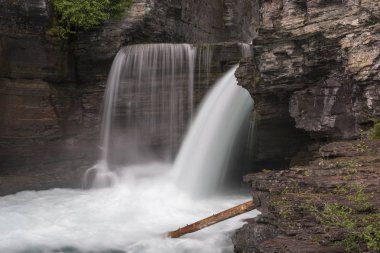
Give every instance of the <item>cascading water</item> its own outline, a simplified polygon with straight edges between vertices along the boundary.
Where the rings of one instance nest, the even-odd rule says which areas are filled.
[[[100,163],[89,171],[88,175],[97,170],[99,177],[98,186],[117,180],[112,187],[86,190],[60,189],[32,192],[24,192],[0,198],[0,252],[15,253],[74,253],[149,253],[156,252],[179,253],[191,252],[204,253],[233,252],[233,247],[229,238],[235,229],[242,226],[242,220],[257,215],[254,211],[178,239],[163,239],[162,234],[246,201],[250,197],[243,195],[226,195],[222,197],[196,198],[190,193],[206,192],[215,189],[228,163],[228,157],[232,154],[231,150],[240,131],[242,123],[252,107],[252,103],[247,92],[236,85],[236,80],[233,75],[234,69],[230,70],[224,78],[220,80],[202,105],[188,133],[173,167],[167,163],[152,162],[143,164],[139,162],[152,161],[150,146],[146,140],[152,141],[155,131],[162,130],[166,137],[179,132],[186,120],[179,115],[177,109],[183,110],[190,114],[192,110],[192,97],[191,65],[194,58],[192,48],[187,45],[159,45],[157,47],[165,51],[162,55],[154,49],[154,45],[137,46],[123,49],[115,59],[109,79],[103,119],[102,144],[103,148]],[[118,157],[112,157],[118,151],[127,156],[127,152],[140,152],[138,159],[123,167],[118,165]],[[169,111],[169,117],[150,110],[146,119],[135,118],[133,110],[154,109],[156,105]],[[136,99],[144,102],[135,104],[133,95],[139,92],[158,97]],[[128,141],[128,147],[120,149],[118,140]],[[170,153],[172,143],[169,141],[162,147]],[[178,85],[186,88],[184,93],[178,92]],[[110,169],[120,167],[116,176]],[[181,99],[186,101],[183,105],[175,104]],[[170,121],[162,127],[161,119]],[[128,125],[126,133],[119,131]],[[140,138],[134,138],[131,134],[137,134]]]
[[[203,86],[209,87],[210,83],[210,71],[213,54],[213,49],[211,45],[207,44],[203,45],[202,45],[197,49],[197,53],[198,79],[198,84],[206,83],[204,84],[207,84]],[[201,73],[204,72],[206,73]]]
[[[252,55],[252,48],[251,44],[241,43],[239,43],[239,44],[241,51],[243,59],[245,57],[251,57]]]
[[[242,124],[253,108],[253,103],[252,99],[246,90],[238,86],[234,73],[238,67],[234,67],[217,83],[206,98],[184,141],[174,164],[174,168],[177,180],[182,188],[189,192],[196,194],[203,194],[215,190],[222,180],[232,154],[234,145],[241,129]]]
[[[193,86],[194,64],[196,49],[187,44],[148,44],[128,46],[120,50],[115,58],[108,78],[104,104],[103,120],[101,138],[101,158],[95,166],[89,169],[85,175],[85,185],[90,186],[92,181],[92,187],[100,187],[112,185],[117,181],[117,169],[121,166],[145,163],[151,161],[171,161],[187,125],[187,119],[193,114]]]

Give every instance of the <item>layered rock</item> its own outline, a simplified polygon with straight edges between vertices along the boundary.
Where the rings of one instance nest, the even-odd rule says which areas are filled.
[[[319,158],[314,161],[307,166],[297,166],[284,171],[266,171],[245,176],[244,180],[250,184],[254,201],[262,214],[238,230],[233,239],[236,252],[252,253],[315,252],[379,252],[375,250],[377,242],[375,231],[367,241],[362,237],[364,229],[374,229],[378,234],[380,221],[379,213],[380,207],[379,181],[380,177],[380,141],[373,141],[361,140],[329,143],[319,149]],[[371,247],[368,251],[368,241],[373,243]]]
[[[242,25],[243,33],[236,32],[232,34],[232,26],[241,21],[235,17],[250,15],[249,9],[256,6],[249,1],[240,1],[246,11],[243,14],[238,6],[227,6],[224,1],[185,1],[169,0],[165,1],[143,0],[136,0],[125,17],[119,20],[114,19],[106,22],[96,29],[77,33],[75,37],[68,41],[60,41],[49,36],[48,32],[52,25],[53,13],[48,0],[19,1],[0,0],[0,156],[0,195],[28,189],[44,189],[54,187],[78,187],[84,170],[97,160],[100,112],[107,75],[115,55],[122,46],[138,43],[163,42],[185,42],[198,43],[240,39],[240,36],[250,36],[249,21]],[[206,66],[197,69],[194,101],[198,103],[213,81],[224,71],[239,60],[241,52],[238,44],[222,44],[214,45],[208,64],[211,73],[207,75]]]
[[[124,19],[107,21],[101,28],[79,33],[74,48],[74,53],[79,81],[83,83],[90,83],[103,82],[107,74],[110,65],[116,52],[124,45],[147,43],[187,43],[194,44],[228,42],[243,41],[247,42],[254,36],[255,32],[252,28],[251,23],[257,16],[258,5],[257,1],[240,0],[236,3],[232,4],[230,0],[217,1],[193,0],[188,1],[172,0],[161,1],[157,0],[136,0]]]
[[[380,4],[376,1],[356,1],[288,0],[261,1],[261,22],[257,27],[259,34],[253,42],[255,56],[253,60],[248,59],[243,62],[237,74],[241,84],[248,89],[254,98],[257,115],[257,137],[254,154],[258,165],[269,167],[285,167],[298,151],[305,150],[310,140],[323,141],[330,139],[346,139],[357,138],[362,130],[368,127],[370,117],[380,117],[380,21]],[[269,161],[278,161],[277,165]]]

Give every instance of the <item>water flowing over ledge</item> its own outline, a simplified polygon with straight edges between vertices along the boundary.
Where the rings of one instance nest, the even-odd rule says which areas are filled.
[[[234,145],[237,140],[243,124],[253,108],[253,102],[247,91],[237,85],[236,79],[234,75],[237,68],[236,66],[228,71],[225,76],[218,81],[205,99],[199,110],[196,117],[189,130],[179,152],[174,164],[176,180],[180,186],[188,192],[196,194],[202,194],[211,192],[216,190],[220,182],[222,182],[227,169],[230,164],[230,159],[234,152]]]
[[[193,113],[194,63],[197,49],[187,44],[144,44],[129,46],[121,49],[114,59],[108,79],[104,102],[103,119],[101,137],[101,157],[99,162],[93,167],[88,170],[85,176],[85,186],[103,187],[114,184],[117,180],[117,167],[135,164],[140,164],[152,161],[162,161],[167,162],[173,159],[180,140],[188,124],[188,120]]]
[[[193,46],[186,44],[144,44],[129,46],[121,49],[114,59],[108,79],[104,103],[103,120],[101,138],[101,154],[99,162],[87,171],[84,177],[84,186],[101,187],[109,186],[117,183],[121,168],[126,166],[153,162],[171,162],[178,150],[178,155],[175,160],[173,173],[176,181],[185,190],[194,194],[209,193],[217,189],[231,165],[238,139],[248,135],[249,115],[253,108],[253,102],[247,91],[238,86],[234,73],[238,66],[233,67],[227,74],[216,83],[208,96],[204,99],[183,143],[179,149],[179,142],[184,134],[189,121],[193,117],[194,77],[196,54],[197,50],[199,54],[197,58],[198,68],[205,68],[207,86],[209,82],[210,63],[212,56],[212,47],[203,44],[198,50]],[[240,43],[242,57],[249,55],[249,45]]]
[[[234,251],[229,237],[233,231],[243,225],[242,219],[257,215],[253,211],[177,240],[161,238],[167,232],[246,201],[250,198],[243,194],[219,196],[198,197],[216,190],[228,167],[237,138],[247,133],[242,125],[248,125],[247,119],[254,104],[247,92],[237,85],[234,75],[235,67],[219,80],[200,107],[186,137],[173,166],[165,157],[150,156],[154,152],[151,143],[157,133],[166,135],[169,141],[161,147],[169,154],[174,149],[170,137],[184,131],[187,123],[184,114],[193,115],[193,77],[194,49],[188,45],[175,45],[159,44],[133,46],[122,49],[116,57],[109,76],[104,109],[102,135],[102,150],[99,163],[89,169],[86,176],[94,180],[94,189],[84,190],[55,189],[37,192],[24,192],[0,198],[0,251],[11,253],[49,253],[53,252],[98,253],[202,252],[207,253]],[[135,111],[147,109],[145,117],[136,119]],[[130,156],[136,160],[130,161]]]

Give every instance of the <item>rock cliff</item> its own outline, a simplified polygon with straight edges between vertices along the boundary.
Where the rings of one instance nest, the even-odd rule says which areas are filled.
[[[124,18],[119,20],[111,19],[96,29],[79,32],[69,41],[60,41],[49,36],[47,32],[52,26],[54,15],[48,0],[33,0],[27,1],[0,0],[0,187],[0,195],[12,193],[22,190],[44,189],[55,187],[78,187],[84,170],[93,164],[97,157],[100,113],[106,78],[115,54],[123,46],[136,43],[173,42],[201,43],[222,41],[247,40],[254,31],[250,30],[251,10],[255,8],[256,1],[239,0],[238,5],[231,5],[229,0],[222,1],[136,0]],[[199,101],[208,88],[210,83],[231,65],[238,63],[241,53],[239,44],[219,44],[211,46],[213,50],[208,63],[197,69],[195,88],[195,103]],[[204,67],[210,68],[211,73],[207,74]]]
[[[262,171],[248,175],[244,179],[251,185],[253,198],[262,214],[239,230],[233,238],[236,252],[272,253],[277,252],[378,252],[379,241],[373,236],[378,234],[380,201],[379,196],[379,141],[368,141],[361,134],[371,126],[370,118],[380,118],[380,1],[338,0],[265,0],[260,3],[260,22],[257,26],[258,34],[253,41],[254,58],[243,59],[236,74],[240,84],[249,90],[255,101],[256,119],[256,136],[253,154],[256,162],[252,167]],[[271,169],[290,168],[279,172]]]
[[[285,167],[290,161],[299,162],[304,155],[295,155],[301,151],[316,149],[308,144],[328,140],[357,138],[370,124],[370,117],[380,117],[380,5],[379,1],[365,0],[330,1],[320,0],[261,0],[260,22],[257,26],[258,35],[253,41],[254,59],[245,59],[237,73],[240,84],[248,89],[254,98],[257,115],[256,141],[254,154],[258,167]]]

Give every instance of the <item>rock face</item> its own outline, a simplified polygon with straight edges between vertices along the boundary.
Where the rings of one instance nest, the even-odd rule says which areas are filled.
[[[251,22],[257,17],[258,1],[240,0],[232,5],[231,0],[216,1],[194,0],[183,1],[179,0],[136,0],[125,19],[108,21],[98,29],[80,33],[74,47],[78,78],[80,82],[85,83],[104,82],[110,65],[116,52],[124,45],[146,43],[186,43],[195,44],[242,41],[249,42],[256,32],[251,27]]]
[[[365,240],[355,236],[345,224],[353,220],[354,232],[363,234],[363,216],[371,217],[373,224],[379,224],[378,216],[380,205],[379,192],[379,141],[371,142],[366,140],[348,141],[359,137],[362,130],[368,130],[370,118],[380,118],[380,2],[376,1],[270,0],[260,2],[260,22],[257,26],[258,34],[253,41],[254,58],[243,59],[236,74],[240,84],[249,90],[255,101],[256,119],[256,136],[253,153],[255,160],[254,168],[264,171],[246,176],[245,180],[252,188],[253,197],[262,215],[246,224],[233,238],[236,252],[275,253],[290,252],[356,252],[363,250],[378,252],[373,249],[368,249]],[[275,172],[267,169],[287,168],[291,169]],[[336,140],[347,140],[323,145],[323,143]]]
[[[52,26],[53,13],[48,0],[19,1],[0,0],[0,187],[0,195],[12,193],[22,190],[34,190],[55,187],[78,187],[84,170],[93,164],[97,158],[98,152],[97,146],[99,133],[100,112],[107,75],[114,57],[120,47],[131,44],[157,42],[181,42],[196,43],[247,39],[251,34],[249,22],[241,21],[240,17],[248,15],[244,20],[251,20],[249,8],[255,8],[255,2],[240,0],[238,4],[244,6],[244,13],[238,5],[228,5],[228,1],[220,1],[136,0],[124,19],[118,20],[110,20],[97,29],[78,33],[75,39],[70,41],[59,41],[48,36],[47,32]],[[195,88],[195,102],[199,102],[210,83],[231,65],[238,63],[241,53],[239,44],[222,44],[214,45],[208,62],[197,70]],[[206,64],[212,73],[207,74],[205,70]],[[231,27],[241,27],[239,32]],[[203,77],[207,75],[208,80],[204,82]]]
[[[347,252],[366,252],[367,246],[366,241],[354,236],[355,232],[361,234],[364,226],[372,226],[379,231],[380,191],[379,187],[380,169],[380,141],[370,141],[362,140],[357,141],[333,142],[322,147],[319,151],[319,158],[306,166],[297,166],[285,171],[266,171],[246,176],[244,180],[251,185],[253,198],[255,203],[262,214],[238,230],[233,239],[236,252],[247,253],[323,252],[344,252],[349,244],[352,248]],[[364,216],[370,219],[370,223],[363,221]],[[379,252],[373,249],[367,252]],[[347,236],[351,233],[351,237]],[[378,245],[378,241],[374,242]]]
[[[319,142],[328,139],[350,139],[359,137],[361,129],[365,130],[371,117],[380,117],[380,2],[367,0],[333,1],[311,0],[266,0],[261,2],[261,19],[257,28],[259,32],[253,43],[255,59],[243,61],[237,74],[241,84],[248,89],[254,98],[257,115],[257,137],[254,154],[259,167],[285,167],[299,150],[305,150],[311,140]],[[271,160],[279,162],[267,162]]]
[[[46,1],[40,0],[33,1],[0,1],[0,109],[1,113],[0,120],[0,190],[1,194],[11,193],[24,189],[38,189],[59,186],[70,186],[77,185],[80,167],[90,160],[92,148],[83,149],[83,145],[79,145],[73,140],[87,131],[86,135],[91,135],[92,130],[84,131],[85,121],[93,117],[93,111],[85,109],[85,100],[89,95],[83,91],[74,89],[74,66],[72,57],[68,52],[68,45],[60,42],[51,40],[46,34],[47,29],[51,26],[51,10]],[[97,108],[98,104],[92,104],[92,108]],[[62,87],[56,83],[66,83]],[[73,166],[72,171],[66,170]]]

